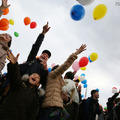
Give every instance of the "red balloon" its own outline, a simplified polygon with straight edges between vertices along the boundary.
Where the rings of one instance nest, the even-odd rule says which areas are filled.
[[[31,23],[31,19],[29,17],[25,17],[24,19],[24,23],[25,25],[29,25]]]
[[[89,61],[87,57],[82,57],[79,61],[79,66],[81,67],[85,67],[87,65]]]
[[[5,31],[9,29],[9,26],[4,26],[6,27],[0,27],[0,30]]]
[[[5,18],[2,18],[0,21],[0,27],[5,27],[9,25],[9,20]]]
[[[36,28],[37,24],[36,22],[31,22],[30,27],[32,29]]]

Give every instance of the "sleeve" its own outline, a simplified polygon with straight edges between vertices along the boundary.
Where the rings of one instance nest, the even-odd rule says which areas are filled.
[[[40,34],[37,39],[36,41],[32,46],[32,48],[29,55],[27,59],[27,61],[31,61],[34,60],[38,52],[44,38],[44,35],[42,34]]]
[[[6,55],[3,55],[0,59],[0,74],[5,65]]]
[[[74,53],[69,56],[69,57],[63,64],[53,71],[52,70],[49,74],[53,79],[60,75],[62,75],[72,64],[77,58],[77,55]]]
[[[11,88],[15,88],[19,87],[22,83],[20,72],[19,68],[18,63],[12,64],[13,63],[9,63],[8,66],[8,73],[10,81],[10,84]]]

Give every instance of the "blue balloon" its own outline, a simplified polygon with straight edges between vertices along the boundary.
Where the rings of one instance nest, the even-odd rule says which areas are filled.
[[[88,57],[89,62],[93,62],[92,61],[90,58],[90,54]]]
[[[85,95],[81,95],[81,98],[85,97],[83,96]]]
[[[87,82],[86,78],[85,80],[81,81],[82,84],[86,84]]]
[[[79,75],[81,76],[85,76],[84,72],[83,74]]]
[[[85,15],[85,10],[83,6],[79,5],[74,5],[71,9],[71,10],[70,14],[72,19],[77,21],[82,19]]]
[[[99,91],[98,87],[96,90],[99,92]]]
[[[48,68],[48,72],[51,72],[52,69],[50,68]]]
[[[83,87],[86,88],[87,88],[88,85],[86,84],[85,83]]]

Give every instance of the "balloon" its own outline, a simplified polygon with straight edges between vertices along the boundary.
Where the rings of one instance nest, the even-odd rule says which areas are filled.
[[[100,4],[96,6],[93,11],[93,16],[94,20],[98,20],[102,18],[106,15],[107,9],[107,8],[104,4]]]
[[[78,71],[80,67],[79,68],[79,63],[80,62],[76,61],[72,64],[72,67],[74,71]]]
[[[98,87],[96,90],[99,92],[99,91]]]
[[[90,58],[90,54],[88,57],[89,62],[92,62]]]
[[[79,83],[80,81],[80,77],[78,77]]]
[[[83,86],[84,88],[88,88],[86,87],[89,85],[85,84]]]
[[[19,33],[18,32],[14,32],[15,37],[19,37]]]
[[[9,8],[7,8],[3,10],[3,15],[7,15],[9,12]]]
[[[86,67],[81,67],[80,69],[84,71],[86,70]]]
[[[112,88],[112,93],[115,93],[113,94],[117,93],[117,88],[115,87]]]
[[[98,56],[98,54],[96,53],[92,53],[90,56],[90,60],[93,61],[97,60]]]
[[[57,65],[54,63],[52,63],[51,67],[53,68],[53,67]]]
[[[13,19],[9,19],[9,23],[12,25],[14,25],[14,20]]]
[[[4,26],[6,27],[0,27],[0,30],[5,31],[9,29],[9,26]]]
[[[80,76],[80,80],[81,82],[85,80],[85,76]]]
[[[85,97],[83,96],[85,95],[81,95],[81,98]]]
[[[88,64],[88,60],[89,61],[87,57],[82,57],[79,61],[79,65],[80,67],[84,67]]]
[[[24,19],[24,23],[25,25],[29,25],[31,23],[31,19],[29,17],[25,17]]]
[[[81,76],[85,76],[84,72],[83,74],[79,75]]]
[[[92,4],[95,0],[76,0],[82,5],[88,5]]]
[[[77,21],[82,19],[85,15],[85,10],[83,6],[79,5],[74,5],[71,10],[70,14],[72,19]]]
[[[4,18],[0,20],[0,27],[5,27],[9,25],[9,23],[8,19]]]
[[[32,29],[36,28],[37,24],[36,22],[31,22],[30,27]]]
[[[107,109],[107,107],[104,107],[105,112]]]
[[[52,69],[50,68],[48,68],[48,72],[51,72]]]
[[[87,82],[86,78],[85,80],[81,81],[82,84],[86,84]]]

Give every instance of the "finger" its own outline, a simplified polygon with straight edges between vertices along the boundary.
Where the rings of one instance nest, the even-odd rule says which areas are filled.
[[[17,54],[16,58],[18,59],[18,58],[20,54]]]
[[[6,7],[9,8],[11,5],[10,4]]]
[[[49,21],[48,23],[47,21],[47,27],[48,25]]]
[[[10,51],[12,50],[9,50],[9,54],[13,55],[14,54]]]

